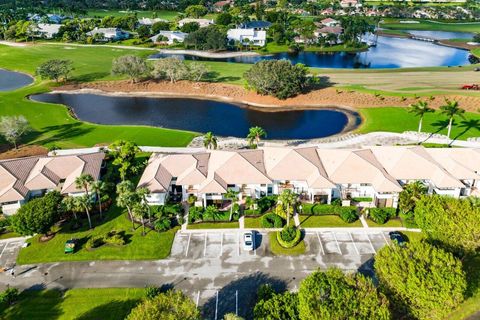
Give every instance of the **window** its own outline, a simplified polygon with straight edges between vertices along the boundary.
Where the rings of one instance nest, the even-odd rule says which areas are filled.
[[[227,184],[227,189],[235,188],[237,186],[234,184]]]

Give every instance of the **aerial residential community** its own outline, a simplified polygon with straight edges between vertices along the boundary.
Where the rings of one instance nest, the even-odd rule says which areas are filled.
[[[376,1],[372,0],[173,0],[159,1],[109,0],[5,0],[0,3],[0,319],[125,319],[130,320],[177,319],[202,320],[366,319],[480,320],[480,1],[471,0]]]

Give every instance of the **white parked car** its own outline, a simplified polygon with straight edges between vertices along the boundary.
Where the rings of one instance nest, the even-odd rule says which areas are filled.
[[[254,249],[254,242],[253,233],[250,231],[246,232],[245,231],[243,238],[243,249],[247,251],[250,251]]]

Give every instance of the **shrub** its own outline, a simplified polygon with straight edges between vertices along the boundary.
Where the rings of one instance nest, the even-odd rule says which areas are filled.
[[[337,207],[340,209],[338,210],[340,218],[344,221],[348,223],[352,223],[356,221],[359,217],[357,213],[357,211],[355,207]]]
[[[266,196],[257,200],[257,206],[261,213],[263,213],[272,208],[277,202],[277,196]]]
[[[352,198],[352,201],[357,202],[371,202],[372,200],[372,198],[370,197],[356,197]]]
[[[87,249],[90,249],[97,248],[103,245],[104,243],[104,237],[102,236],[97,236],[89,238],[85,245]]]
[[[342,204],[342,200],[338,198],[336,199],[335,199],[331,201],[331,205],[336,206],[341,206]]]
[[[261,219],[261,224],[263,228],[280,228],[283,226],[284,222],[284,221],[281,217],[276,214],[272,213],[268,213],[268,214],[263,215]]]
[[[163,216],[164,217],[160,217],[157,221],[156,219],[154,226],[155,230],[159,231],[160,232],[166,231],[170,229],[172,224],[170,218]]]
[[[282,247],[287,248],[291,248],[295,246],[300,242],[301,238],[301,230],[293,226],[288,226],[290,227],[286,227],[277,233],[277,240]]]
[[[203,208],[201,207],[193,206],[189,208],[189,223],[193,223],[194,222],[202,219],[203,212]]]
[[[106,244],[121,246],[125,244],[125,242],[124,238],[122,234],[114,230],[106,234],[104,238],[103,237],[103,242]]]
[[[19,292],[18,289],[14,288],[11,288],[7,287],[7,289],[1,293],[0,294],[0,303],[11,305],[17,301],[19,296]]]
[[[160,288],[153,286],[147,286],[145,289],[145,295],[147,299],[152,299],[159,295],[161,292]]]
[[[382,224],[386,223],[389,218],[389,215],[387,211],[382,208],[370,208],[372,209],[368,209],[368,217],[373,221],[378,224]]]

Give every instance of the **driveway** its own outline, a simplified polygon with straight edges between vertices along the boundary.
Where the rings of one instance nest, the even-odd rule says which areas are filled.
[[[165,288],[175,287],[191,297],[196,304],[203,307],[204,315],[207,319],[222,319],[225,313],[237,311],[239,315],[250,317],[246,313],[254,305],[256,289],[262,284],[269,283],[280,289],[298,290],[299,282],[314,270],[335,266],[345,270],[361,270],[367,273],[371,272],[371,258],[378,249],[387,244],[388,234],[371,231],[367,233],[359,231],[351,232],[309,232],[305,234],[307,253],[299,257],[275,256],[269,250],[268,235],[264,233],[255,233],[255,251],[245,251],[242,246],[242,233],[236,230],[221,232],[199,232],[187,234],[177,233],[173,245],[171,255],[168,259],[155,261],[102,261],[57,263],[17,266],[15,279],[7,273],[0,274],[0,286],[4,288],[7,284],[22,288],[55,288],[64,289],[82,287],[142,287],[153,285]],[[1,258],[13,259],[17,245],[12,243],[7,245]]]

